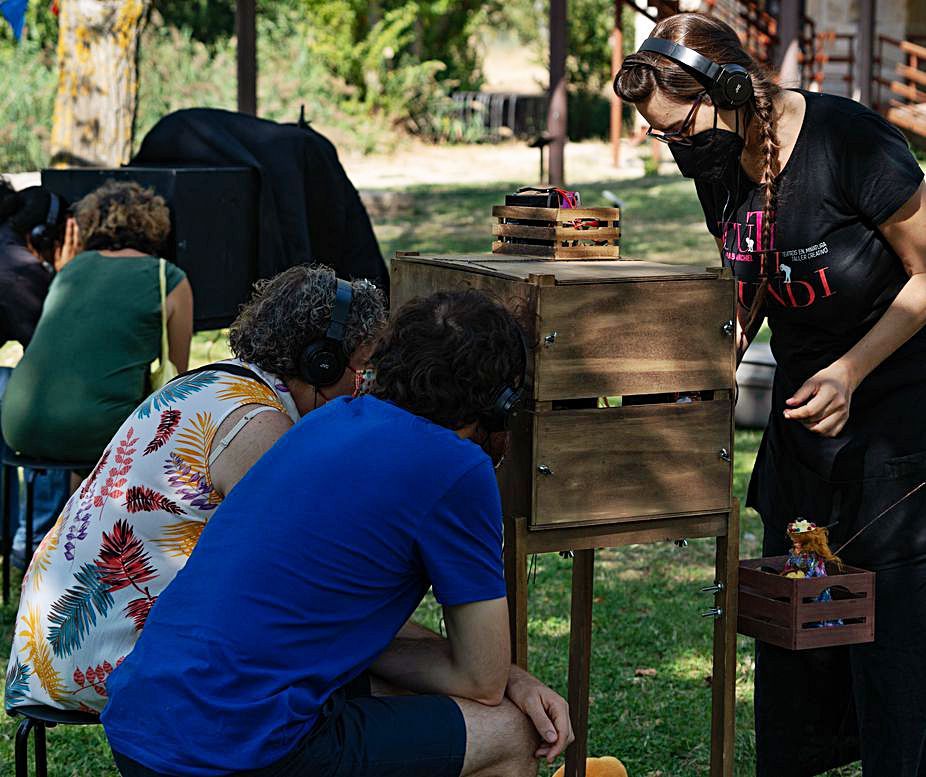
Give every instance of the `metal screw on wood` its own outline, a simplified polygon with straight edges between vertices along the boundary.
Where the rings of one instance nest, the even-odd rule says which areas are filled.
[[[722,333],[726,336],[733,336],[735,330],[735,326],[733,320],[728,320],[721,325],[721,329]]]
[[[688,543],[687,539],[682,538],[684,539],[678,539],[674,541],[675,545],[679,548],[686,548],[688,547]]]
[[[544,337],[544,344],[548,347],[553,345],[559,333],[555,330],[550,333]]]
[[[721,448],[718,455],[723,461],[727,462],[731,462],[731,457],[729,451],[725,448]]]
[[[715,584],[701,588],[700,593],[713,594],[721,593],[724,589],[724,584],[721,582],[715,582]]]
[[[559,554],[563,559],[572,559],[576,556],[573,550],[566,550],[564,551],[560,551]]]
[[[554,473],[552,469],[548,466],[544,464],[539,464],[537,467],[537,471],[541,474],[547,476],[552,476]]]
[[[701,613],[701,617],[711,618],[718,619],[722,616],[723,612],[722,608],[715,607]]]

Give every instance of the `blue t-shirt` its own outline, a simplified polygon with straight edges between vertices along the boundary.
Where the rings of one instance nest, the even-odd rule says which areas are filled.
[[[501,550],[502,530],[500,499],[490,459],[477,445],[442,427],[368,395],[355,400],[336,399],[301,419],[237,484],[207,524],[191,558],[155,604],[135,649],[108,680],[109,702],[101,718],[112,748],[156,771],[189,775],[219,775],[271,765],[291,752],[312,727],[321,706],[332,693],[369,667],[415,610],[430,584],[439,603],[451,606],[505,596]]]

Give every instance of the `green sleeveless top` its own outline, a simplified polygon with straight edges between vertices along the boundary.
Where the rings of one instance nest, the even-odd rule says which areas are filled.
[[[150,363],[160,355],[161,318],[158,258],[147,256],[104,256],[95,251],[80,253],[57,274],[50,286],[34,336],[9,381],[0,412],[3,436],[10,447],[24,455],[65,461],[94,462],[126,418],[147,394]],[[169,261],[166,266],[167,293],[177,286],[186,274]]]

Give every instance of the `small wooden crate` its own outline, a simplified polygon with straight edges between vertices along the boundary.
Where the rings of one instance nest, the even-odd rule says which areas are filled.
[[[874,642],[875,616],[875,576],[873,572],[845,565],[841,573],[834,570],[826,577],[806,578],[787,578],[766,569],[779,570],[784,568],[787,556],[742,560],[739,567],[738,618],[737,632],[764,642],[792,650]],[[817,602],[817,597],[826,589],[830,589],[833,599],[829,602]],[[819,626],[820,622],[843,620],[843,625]]]
[[[522,255],[563,260],[620,258],[620,208],[589,208],[567,209],[515,206],[494,206],[492,212],[497,221],[492,230],[495,239],[491,250],[496,254]]]

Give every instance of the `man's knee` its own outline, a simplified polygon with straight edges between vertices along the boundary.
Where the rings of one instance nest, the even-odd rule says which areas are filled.
[[[498,706],[490,707],[466,700],[459,700],[467,724],[467,748],[463,774],[474,777],[492,777],[496,775],[507,777],[533,777],[537,774],[538,763],[534,755],[540,744],[539,736],[529,718],[507,698]]]

